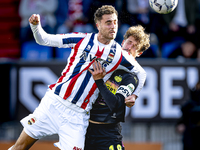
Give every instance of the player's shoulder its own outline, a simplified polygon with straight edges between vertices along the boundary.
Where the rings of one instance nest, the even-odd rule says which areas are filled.
[[[137,78],[137,75],[134,73],[124,71],[123,78],[124,79],[133,79]]]
[[[142,66],[140,65],[138,61],[135,61],[136,67],[138,67],[138,68],[141,72],[145,72],[146,74],[146,72]]]
[[[122,84],[134,83],[138,81],[138,78],[136,74],[129,72],[128,72],[124,70],[118,69],[120,70],[116,70],[114,76],[115,79],[119,79],[120,77],[121,81],[121,85]]]
[[[132,77],[136,76],[135,73],[130,72],[120,69],[116,70],[114,73],[115,75],[122,76],[124,78],[128,77]]]

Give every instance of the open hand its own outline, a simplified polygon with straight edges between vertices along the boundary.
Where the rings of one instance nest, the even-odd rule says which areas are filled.
[[[103,78],[106,74],[106,73],[105,69],[101,66],[100,62],[95,61],[92,65],[93,65],[93,70],[95,71],[93,71],[90,69],[87,70],[92,74],[94,80],[103,79]]]

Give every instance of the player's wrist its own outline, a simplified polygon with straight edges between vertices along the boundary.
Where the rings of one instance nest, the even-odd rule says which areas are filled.
[[[97,84],[100,84],[104,83],[103,79],[99,79],[95,80],[96,85]]]

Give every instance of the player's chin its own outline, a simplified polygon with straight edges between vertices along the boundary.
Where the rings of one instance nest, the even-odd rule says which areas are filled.
[[[116,34],[111,34],[110,37],[111,41],[112,40],[116,38]]]

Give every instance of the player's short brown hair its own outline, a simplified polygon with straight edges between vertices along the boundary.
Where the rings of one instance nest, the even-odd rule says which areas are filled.
[[[136,25],[138,26],[133,26],[129,28],[126,32],[124,36],[124,40],[128,39],[131,36],[135,37],[134,38],[138,43],[137,48],[138,46],[138,52],[141,53],[139,52],[144,52],[146,50],[150,47],[150,35],[146,33],[145,34],[145,29],[140,25]]]
[[[118,13],[114,7],[110,5],[103,5],[103,6],[97,9],[94,15],[94,20],[96,24],[98,20],[99,22],[101,20],[103,15],[107,14],[111,14],[115,13],[118,17]]]

